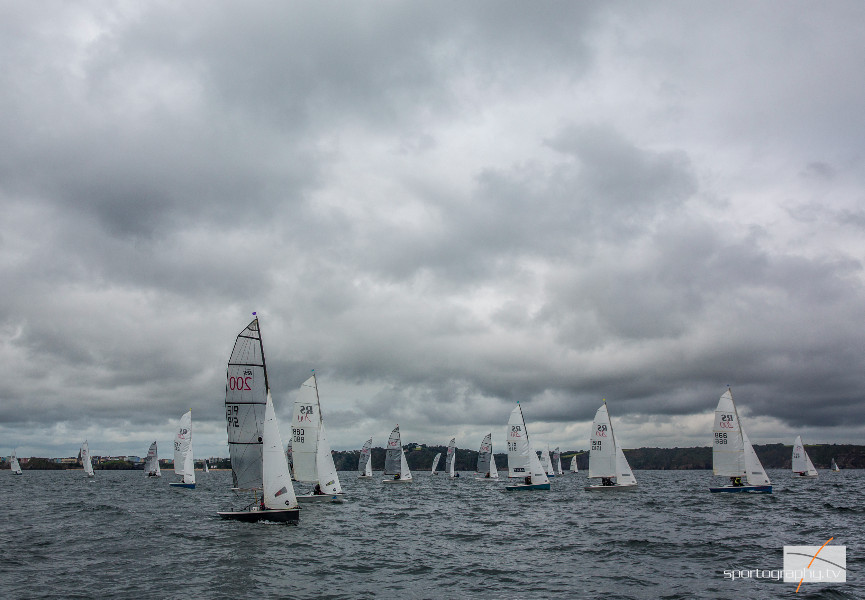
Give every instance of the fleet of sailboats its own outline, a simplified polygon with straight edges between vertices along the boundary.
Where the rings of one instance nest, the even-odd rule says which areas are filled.
[[[632,471],[621,448],[617,443],[605,400],[596,413],[590,437],[589,478],[600,478],[602,483],[585,486],[584,490],[591,491],[633,490],[637,483]]]
[[[271,395],[258,316],[253,319],[238,335],[228,363],[225,405],[228,440],[232,471],[233,491],[251,494],[252,501],[236,510],[218,511],[221,518],[251,522],[262,520],[295,523],[299,522],[299,509],[293,488]]]
[[[331,449],[327,439],[321,409],[316,377],[314,372],[302,385],[294,405],[292,432],[292,447],[295,479],[300,482],[314,484],[313,491],[297,495],[298,502],[341,501],[343,493],[333,460]]]
[[[364,444],[361,450],[358,465],[358,479],[369,479],[372,477],[371,462],[371,456],[372,438],[369,438]]]
[[[730,388],[720,398],[715,412],[713,448],[713,471],[715,475],[729,477],[731,482],[726,486],[709,488],[711,493],[726,492],[772,493],[772,485],[753,449],[749,439],[742,427]]]
[[[407,483],[412,482],[412,475],[409,469],[401,442],[399,424],[393,430],[390,435],[386,452],[384,474],[392,476],[390,479],[382,479],[383,483]]]
[[[508,422],[508,464],[509,478],[523,478],[522,482],[506,486],[506,491],[521,491],[550,490],[550,482],[530,441],[521,407],[519,401],[512,412]]]
[[[171,482],[169,486],[191,489],[195,489],[195,477],[192,440],[191,409],[181,417],[174,443],[174,468],[175,474],[181,476],[181,481],[177,482]]]
[[[480,479],[495,481],[499,479],[498,472],[492,447],[492,434],[488,433],[483,439],[479,448],[476,472]]]
[[[161,471],[158,459],[157,442],[155,441],[151,444],[146,457],[144,470],[147,477],[161,477]]]
[[[818,474],[813,464],[804,447],[801,436],[797,436],[794,442],[792,454],[792,467],[793,475],[798,478],[817,478]]]

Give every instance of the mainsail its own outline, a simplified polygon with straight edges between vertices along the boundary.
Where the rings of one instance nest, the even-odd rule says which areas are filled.
[[[439,463],[441,457],[441,453],[440,452],[435,455],[432,466],[431,472],[434,476],[435,475],[437,471],[437,467]]]
[[[792,471],[801,475],[815,478],[818,474],[804,447],[801,436],[797,436],[795,440],[792,455]]]
[[[455,442],[455,438],[452,438],[449,443],[447,451],[446,460],[445,471],[452,479],[455,475],[455,455],[456,449]]]
[[[149,449],[145,461],[145,466],[144,470],[147,476],[161,476],[161,471],[158,460],[157,442],[154,440]]]
[[[616,445],[606,403],[604,402],[596,412],[593,423],[592,433],[590,437],[591,448],[589,458],[589,478],[612,478],[616,476],[618,470],[616,465],[617,457]]]
[[[84,469],[85,473],[88,477],[94,477],[94,473],[91,461],[89,448],[88,441],[86,440],[82,445],[80,453],[81,453],[81,462]]]
[[[540,455],[540,461],[544,470],[548,477],[555,477],[555,473],[553,469],[551,460],[550,455],[549,445],[547,443],[545,449],[541,450]]]
[[[372,437],[366,441],[361,450],[359,459],[358,468],[359,476],[369,477],[372,475],[371,464],[371,453]]]
[[[737,477],[746,477],[747,473],[744,447],[743,433],[737,411],[732,397],[732,393],[729,388],[720,398],[715,412],[713,450],[713,473],[718,476]]]
[[[554,473],[560,477],[563,473],[562,468],[560,447],[556,447],[553,451],[552,456],[552,464]]]
[[[531,484],[545,484],[549,481],[530,442],[520,404],[518,403],[511,413],[508,424],[508,465],[509,477],[522,477],[531,476]]]
[[[14,449],[10,458],[10,462],[11,470],[14,474],[21,475],[22,471]]]
[[[404,452],[402,448],[400,434],[399,425],[397,425],[390,435],[386,452],[384,475],[398,475],[401,480],[409,480],[413,478],[408,467]]]
[[[182,476],[184,484],[195,484],[195,477],[192,444],[191,419],[191,409],[181,417],[177,434],[174,443],[174,470],[176,474]]]
[[[318,483],[325,494],[338,494],[342,492],[325,432],[315,374],[313,374],[301,387],[294,405],[292,428],[292,451],[295,477],[298,481],[314,483]]]
[[[232,469],[233,488],[262,490],[262,438],[266,404],[269,392],[263,348],[257,316],[237,337],[227,368],[226,398],[225,403],[229,451]]]
[[[578,471],[577,455],[575,454],[574,454],[571,461],[570,466],[570,472],[575,473],[579,472]]]

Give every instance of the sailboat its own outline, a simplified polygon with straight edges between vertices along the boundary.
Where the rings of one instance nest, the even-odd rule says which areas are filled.
[[[447,451],[446,460],[445,471],[451,479],[452,478],[459,477],[459,473],[455,473],[455,463],[456,453],[455,438],[452,438],[449,443]]]
[[[548,478],[554,478],[556,475],[553,469],[552,462],[550,456],[549,444],[547,444],[544,450],[540,450],[540,460],[543,468]]]
[[[18,460],[14,449],[10,457],[11,469],[12,473],[16,475],[22,475],[22,471]]]
[[[730,477],[731,483],[723,487],[710,488],[710,492],[733,492],[772,493],[772,486],[741,424],[733,399],[730,388],[720,398],[715,413],[713,452],[713,471],[714,475]]]
[[[432,466],[431,473],[433,475],[437,475],[437,467],[439,463],[441,457],[441,453],[437,453],[434,458]]]
[[[369,479],[372,477],[371,462],[371,452],[372,438],[369,438],[364,444],[360,454],[358,466],[358,479]]]
[[[209,473],[209,469],[207,461],[206,462],[206,458],[203,462],[203,470],[205,473]]]
[[[158,460],[157,442],[155,440],[151,445],[146,456],[144,470],[147,477],[161,477],[161,471]]]
[[[799,478],[818,478],[818,473],[804,448],[801,436],[797,436],[795,440],[792,455],[792,469],[794,477]]]
[[[588,491],[603,491],[632,490],[636,488],[637,482],[621,448],[617,444],[612,425],[605,400],[596,413],[590,438],[591,445],[589,459],[589,478],[601,478],[601,485],[588,485],[583,488]]]
[[[299,510],[291,481],[270,391],[259,321],[257,315],[237,337],[228,365],[225,405],[229,448],[232,470],[233,491],[252,492],[252,502],[240,509],[217,512],[223,518],[248,522],[271,521],[297,523],[299,519]]]
[[[85,473],[88,478],[94,478],[94,473],[90,456],[89,446],[87,440],[81,445],[81,462],[84,469]]]
[[[840,471],[840,467],[837,464],[834,458],[831,459],[831,464],[830,469],[831,471],[836,472]]]
[[[508,424],[508,465],[509,477],[515,478],[519,477],[524,478],[524,483],[515,484],[506,486],[506,491],[539,490],[550,490],[550,482],[530,441],[521,407],[518,401],[516,408],[511,413]]]
[[[553,451],[552,456],[552,464],[554,473],[558,476],[563,475],[560,447],[556,447]]]
[[[578,473],[577,454],[574,454],[571,461],[570,465],[570,469],[569,469],[571,473]]]
[[[297,481],[315,484],[315,488],[307,494],[299,494],[296,499],[300,502],[330,501],[341,502],[343,494],[324,427],[315,373],[313,375],[302,384],[294,405],[292,435],[292,448],[295,477]]]
[[[500,479],[495,461],[495,457],[492,450],[491,433],[488,433],[483,439],[479,448],[477,466],[476,471],[479,479],[489,480],[491,481]]]
[[[182,481],[178,482],[172,482],[168,485],[175,487],[179,487],[191,489],[195,489],[195,476],[192,443],[191,420],[191,409],[181,417],[177,435],[174,442],[174,470],[176,474],[182,477]]]
[[[292,438],[290,435],[286,450],[286,458],[288,465],[292,481],[297,481],[294,474],[293,455],[292,442]]]
[[[401,444],[399,425],[397,425],[390,435],[386,452],[384,475],[393,475],[393,479],[383,479],[382,483],[405,483],[412,482],[412,475],[408,467],[404,451]]]

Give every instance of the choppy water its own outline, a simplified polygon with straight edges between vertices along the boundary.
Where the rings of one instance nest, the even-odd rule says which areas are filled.
[[[230,472],[199,473],[196,490],[170,489],[171,473],[157,480],[145,478],[141,472],[100,471],[88,482],[81,471],[25,471],[23,477],[0,472],[4,520],[0,535],[0,598],[597,598],[865,598],[865,582],[859,573],[865,563],[865,472],[849,470],[836,474],[821,471],[817,481],[793,481],[788,471],[769,471],[776,489],[773,495],[709,494],[710,472],[636,471],[640,489],[627,493],[584,493],[585,475],[568,475],[553,480],[551,492],[505,493],[502,484],[474,480],[469,473],[454,481],[420,472],[412,485],[381,485],[379,477],[358,482],[354,473],[340,473],[348,500],[342,505],[305,506],[298,526],[222,521],[215,512],[231,502]],[[847,545],[847,584],[805,584],[797,595],[794,584],[762,579],[728,580],[724,569],[782,569],[784,545],[820,545],[834,535],[832,544]]]

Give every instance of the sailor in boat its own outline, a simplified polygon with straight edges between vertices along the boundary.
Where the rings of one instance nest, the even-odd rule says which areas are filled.
[[[485,476],[485,478],[490,478],[490,474],[488,471]]]
[[[317,483],[314,488],[313,493],[313,495],[325,495],[323,491],[321,489],[320,484]]]
[[[742,482],[741,477],[731,477],[731,485],[734,487],[741,487],[743,486]]]
[[[532,481],[531,476],[526,476],[525,479],[525,485],[532,485]]]
[[[602,486],[613,486],[612,478],[608,477],[602,477]]]
[[[394,476],[394,480],[399,480],[401,479],[401,475],[400,473],[396,473]]]

